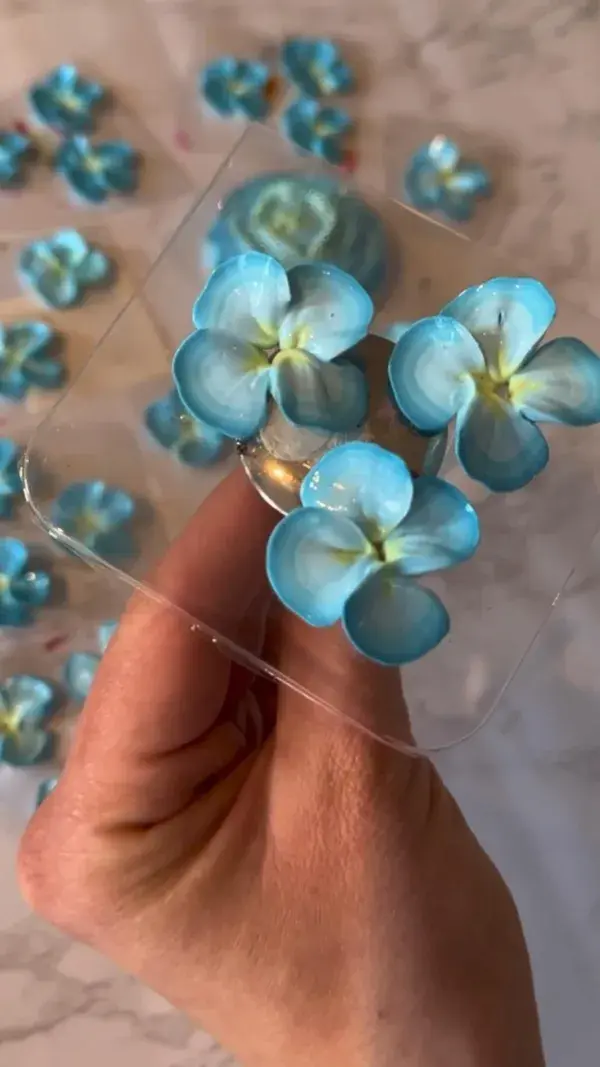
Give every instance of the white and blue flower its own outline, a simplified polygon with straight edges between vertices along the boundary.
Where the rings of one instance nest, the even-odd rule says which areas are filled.
[[[92,143],[85,135],[76,135],[64,141],[59,147],[54,158],[54,169],[63,176],[72,190],[85,201],[96,204],[105,202],[110,195],[131,195],[138,189],[140,174],[140,155],[127,141],[119,140]]]
[[[97,637],[99,652],[74,652],[68,657],[63,670],[64,681],[71,698],[78,703],[82,703],[86,700],[89,693],[103,655],[118,624],[115,620],[111,620],[101,624],[98,628]]]
[[[133,498],[121,489],[108,486],[101,480],[72,482],[61,493],[52,505],[52,521],[58,532],[68,536],[81,547],[103,558],[130,558],[135,552],[130,526],[136,510]]]
[[[44,322],[31,320],[4,325],[0,324],[0,396],[16,401],[23,399],[31,388],[52,389],[59,388],[64,383],[66,376],[66,369],[60,353],[61,339],[51,327]]]
[[[422,433],[438,433],[456,417],[455,452],[468,475],[494,491],[505,492],[521,488],[547,466],[549,447],[537,424],[542,421],[573,426],[586,426],[600,422],[600,359],[584,342],[570,336],[539,344],[555,315],[555,302],[543,284],[533,278],[497,278],[467,289],[435,316],[415,323],[397,342],[389,364],[390,385],[401,412]]]
[[[7,519],[12,517],[15,501],[22,496],[22,485],[19,473],[19,463],[21,455],[21,449],[10,438],[0,438],[0,519]]]
[[[106,91],[101,84],[84,78],[74,65],[61,64],[31,86],[28,92],[30,105],[37,119],[41,122],[66,135],[89,132],[94,127],[98,110],[106,98]]]
[[[221,117],[230,117],[240,115],[251,120],[260,120],[268,114],[269,104],[266,93],[269,77],[268,68],[262,62],[242,60],[229,56],[224,56],[212,62],[204,68],[200,75],[200,91],[207,102]]]
[[[412,206],[427,212],[438,211],[451,221],[458,222],[468,221],[472,217],[477,200],[490,195],[492,186],[489,174],[482,165],[464,160],[457,145],[447,137],[439,135],[430,142],[420,147],[410,159],[404,174],[404,187],[406,198]]]
[[[288,421],[295,425],[330,432],[353,432],[363,423],[368,407],[368,388],[363,372],[349,360],[337,359],[366,335],[373,313],[372,301],[357,281],[337,268],[321,263],[305,263],[286,271],[275,259],[255,251],[230,259],[214,271],[194,307],[193,319],[197,330],[182,343],[173,358],[173,376],[181,401],[188,412],[228,437],[243,440],[254,436],[267,422],[270,396]]]
[[[299,98],[288,107],[281,117],[281,125],[284,135],[298,147],[315,155],[333,164],[339,164],[343,160],[345,152],[344,139],[353,127],[352,119],[344,109],[328,106],[322,106],[318,101],[307,98]]]
[[[8,189],[20,187],[25,181],[27,163],[35,157],[35,149],[31,138],[16,131],[6,130],[0,130],[0,189]]]
[[[153,438],[164,448],[172,452],[182,463],[196,467],[203,467],[215,463],[222,455],[226,439],[219,431],[195,418],[188,413],[181,402],[176,390],[171,390],[167,395],[151,403],[144,412],[145,423]]]
[[[0,762],[13,767],[29,766],[42,762],[52,754],[54,736],[47,726],[58,708],[58,695],[54,687],[42,678],[25,674],[16,674],[0,683]]]
[[[19,261],[19,272],[24,283],[31,287],[38,297],[48,306],[61,309],[73,306],[81,302],[88,288],[106,286],[113,278],[113,264],[105,254],[90,244],[82,234],[72,229],[63,229],[47,238],[36,239],[22,249]]]
[[[413,482],[404,460],[372,443],[352,442],[329,451],[305,477],[300,492],[302,506],[285,517],[272,532],[267,549],[267,573],[272,587],[285,606],[315,627],[326,627],[340,621],[351,643],[368,658],[385,665],[401,665],[422,657],[445,637],[450,625],[447,611],[437,596],[414,580],[417,576],[453,566],[473,556],[479,542],[479,522],[473,507],[456,488],[435,477],[424,476]]]
[[[285,75],[299,90],[303,95],[314,98],[327,96],[337,93],[345,93],[352,89],[354,81],[352,71],[342,58],[338,47],[332,40],[325,38],[314,38],[294,37],[285,41],[282,47],[281,56],[282,67]]]
[[[34,621],[36,610],[46,604],[50,597],[52,584],[50,575],[46,571],[38,569],[30,570],[30,552],[26,545],[16,538],[0,538],[0,626],[19,627],[29,625]]]

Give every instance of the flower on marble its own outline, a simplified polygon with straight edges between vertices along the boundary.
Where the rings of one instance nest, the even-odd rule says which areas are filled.
[[[64,666],[63,675],[65,684],[71,698],[78,703],[84,703],[89,693],[99,665],[103,655],[118,624],[114,619],[101,624],[97,631],[97,640],[99,652],[75,652],[69,655]]]
[[[463,159],[458,146],[451,139],[439,134],[417,150],[409,161],[404,174],[404,188],[406,197],[411,205],[423,211],[438,211],[451,221],[464,223],[472,217],[477,200],[490,195],[492,186],[489,174],[482,165]]]
[[[224,435],[213,427],[195,418],[187,412],[180,400],[176,390],[171,390],[167,395],[151,403],[144,412],[145,423],[152,437],[164,448],[172,452],[182,463],[196,467],[203,467],[215,463],[222,455],[226,439]]]
[[[348,92],[353,86],[354,79],[350,67],[345,63],[335,42],[326,38],[311,38],[296,37],[286,40],[282,45],[281,60],[284,73],[303,95],[314,98]]]
[[[42,781],[37,789],[35,805],[36,809],[40,807],[40,806],[55,789],[58,783],[58,776],[53,776]]]
[[[561,337],[539,344],[553,320],[556,309],[554,299],[542,283],[532,278],[496,278],[469,288],[443,308],[440,315],[418,321],[397,341],[389,365],[390,385],[401,412],[422,433],[438,433],[456,418],[455,443],[457,457],[468,475],[494,491],[505,492],[521,488],[544,469],[549,459],[549,448],[537,422],[560,423],[574,427],[591,425],[600,422],[600,359],[587,345],[574,337]]]
[[[79,197],[88,202],[96,204],[105,202],[109,196],[133,194],[138,189],[140,174],[140,155],[127,141],[119,140],[92,143],[85,135],[76,135],[64,140],[55,153],[54,162],[54,169],[64,177],[70,187]]]
[[[34,621],[37,609],[47,603],[51,593],[51,577],[45,570],[30,570],[30,553],[26,545],[16,538],[6,537],[0,539],[0,626],[19,627],[29,625]]]
[[[19,463],[21,455],[21,449],[10,438],[0,438],[0,519],[12,518],[15,501],[22,496],[22,485],[19,473]]]
[[[113,278],[113,263],[103,252],[89,243],[83,235],[74,229],[63,229],[48,237],[34,240],[23,248],[19,261],[19,271],[22,279],[47,306],[60,309],[71,307],[81,302],[88,288],[106,286]]]
[[[269,72],[267,66],[257,61],[241,60],[231,56],[223,56],[207,65],[200,74],[199,85],[201,93],[209,105],[222,117],[229,117],[240,115],[251,120],[260,120],[267,115],[269,108],[266,92],[269,79]]]
[[[7,189],[16,188],[24,184],[26,173],[26,166],[35,156],[35,149],[31,138],[19,132],[8,130],[0,130],[0,189]]]
[[[345,137],[352,128],[353,123],[348,113],[342,109],[330,106],[322,106],[316,99],[300,98],[289,106],[282,116],[281,122],[283,134],[296,146],[317,156],[333,164],[338,164],[343,160],[345,151],[344,144]]]
[[[386,665],[401,665],[419,658],[435,647],[449,632],[449,615],[437,596],[414,580],[418,576],[455,565],[473,556],[479,541],[478,515],[460,491],[437,477],[424,476],[413,481],[404,460],[374,444],[358,441],[344,444],[327,452],[304,478],[300,491],[301,507],[288,514],[273,531],[267,547],[267,571],[270,584],[284,605],[313,626],[326,627],[340,621],[350,642],[368,658]]]
[[[368,407],[368,389],[364,373],[349,360],[337,359],[366,335],[373,313],[372,301],[357,281],[339,269],[322,263],[303,263],[286,272],[277,260],[256,251],[230,259],[214,271],[195,304],[193,318],[196,329],[181,345],[173,358],[173,376],[181,401],[188,412],[230,438],[245,440],[257,433],[267,422],[270,396],[291,424],[330,432],[352,432],[363,423]]]
[[[130,557],[135,553],[130,526],[135,512],[135,503],[131,495],[119,488],[112,487],[100,480],[73,482],[64,489],[53,503],[51,514],[53,524],[58,533],[65,535],[76,543],[73,547],[86,550],[104,558]]]
[[[28,92],[29,103],[37,119],[62,134],[71,134],[88,132],[94,128],[98,110],[106,98],[106,91],[102,85],[83,77],[74,65],[68,64],[61,64],[32,85]]]
[[[32,387],[50,390],[61,387],[66,378],[66,369],[60,353],[61,339],[52,328],[44,322],[32,320],[11,323],[6,325],[0,324],[0,396],[16,401],[23,399]]]
[[[48,729],[48,723],[57,710],[58,700],[56,691],[50,683],[41,678],[26,674],[16,674],[0,682],[0,763],[15,767],[28,766],[39,763],[51,755],[53,747],[53,734]]]

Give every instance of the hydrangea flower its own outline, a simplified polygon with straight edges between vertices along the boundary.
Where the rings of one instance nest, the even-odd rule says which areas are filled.
[[[494,491],[505,492],[522,488],[548,464],[549,447],[536,422],[550,422],[582,427],[600,422],[600,359],[582,341],[567,336],[539,344],[555,315],[555,302],[543,284],[533,278],[497,278],[465,290],[436,316],[418,321],[400,338],[390,359],[389,374],[392,391],[402,413],[420,432],[438,433],[456,417],[455,443],[457,456],[468,475]]]
[[[27,163],[35,154],[34,145],[30,138],[18,132],[9,130],[0,130],[0,189],[7,189],[19,187],[24,183],[25,175],[25,167]]]
[[[120,140],[92,143],[85,135],[76,135],[62,142],[54,156],[54,169],[63,176],[73,191],[84,200],[93,203],[103,203],[111,195],[122,195],[134,193],[139,185],[140,156],[127,141]]]
[[[281,121],[283,134],[297,146],[333,164],[338,164],[344,159],[344,137],[352,129],[353,123],[348,113],[342,109],[329,106],[323,106],[313,99],[301,98],[291,104],[283,114]]]
[[[61,64],[31,86],[28,93],[29,101],[37,120],[65,135],[87,132],[93,129],[98,110],[107,95],[103,85],[82,77],[75,66],[68,64]]]
[[[14,538],[0,538],[0,626],[23,626],[31,624],[34,620],[36,609],[42,606],[48,601],[51,591],[51,579],[49,574],[42,570],[30,570],[30,552],[23,542]]]
[[[36,795],[35,807],[38,808],[55,789],[58,783],[58,776],[54,776],[42,781],[39,786]]]
[[[182,463],[196,467],[204,467],[216,462],[221,456],[225,442],[224,436],[219,431],[188,414],[180,400],[176,391],[172,390],[165,396],[151,403],[145,410],[144,417],[147,428],[155,440],[163,447],[173,452]]]
[[[457,145],[447,137],[440,135],[427,144],[420,147],[410,159],[404,174],[405,194],[410,204],[423,211],[438,211],[451,221],[459,222],[468,221],[472,216],[477,200],[491,194],[491,182],[489,174],[483,166],[463,160]]]
[[[15,500],[22,496],[22,485],[19,473],[19,463],[21,455],[21,450],[10,438],[0,438],[0,519],[12,518]]]
[[[285,606],[315,627],[327,627],[340,620],[348,638],[363,655],[384,665],[401,665],[417,659],[435,647],[447,634],[450,624],[447,611],[436,595],[416,582],[414,577],[456,565],[473,555],[479,540],[479,523],[474,509],[458,489],[435,477],[423,476],[413,482],[404,460],[372,443],[350,442],[327,452],[304,479],[300,491],[301,507],[288,514],[273,531],[267,547],[267,573],[272,587]]]
[[[230,117],[240,115],[251,120],[260,120],[268,114],[269,106],[266,91],[269,78],[268,68],[262,63],[256,61],[240,60],[230,56],[223,56],[206,66],[200,76],[200,91],[207,102],[221,117]]]
[[[134,552],[130,524],[135,511],[134,499],[122,489],[107,486],[102,480],[72,482],[61,493],[52,505],[52,522],[59,532],[65,534],[86,549],[102,557],[130,557]]]
[[[20,276],[48,306],[62,309],[78,304],[83,298],[88,288],[106,285],[112,279],[113,267],[110,259],[102,252],[90,244],[82,234],[72,228],[58,231],[50,237],[34,240],[22,250],[19,261]]]
[[[362,371],[350,361],[336,359],[366,335],[374,311],[371,299],[354,279],[335,267],[319,263],[304,263],[286,272],[275,259],[254,251],[227,261],[212,274],[195,305],[193,315],[196,331],[181,344],[173,359],[173,376],[182,403],[188,412],[232,439],[250,439],[267,421],[270,395],[293,425],[335,432],[352,432],[364,421],[368,405],[368,388]]]
[[[331,39],[294,37],[284,42],[281,53],[282,68],[287,78],[298,88],[301,93],[309,97],[328,96],[332,94],[348,92],[353,86],[353,77],[351,69],[342,59],[338,46]]]
[[[42,678],[25,674],[16,674],[0,683],[0,762],[15,767],[27,766],[39,763],[51,755],[53,747],[53,735],[46,727],[57,709],[58,700],[54,687]]]
[[[44,322],[31,320],[4,325],[0,324],[0,395],[11,400],[21,400],[27,393],[31,387],[50,389],[58,388],[65,382],[66,370],[60,354],[61,339],[54,330]]]
[[[74,652],[67,658],[63,673],[65,684],[72,699],[80,703],[85,701],[89,693],[102,657],[114,632],[118,625],[116,621],[110,620],[98,626],[97,636],[99,653],[89,652]]]

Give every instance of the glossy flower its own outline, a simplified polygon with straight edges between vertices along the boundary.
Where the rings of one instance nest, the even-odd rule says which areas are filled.
[[[200,76],[200,89],[207,103],[222,117],[229,117],[240,115],[251,120],[259,120],[267,115],[269,108],[266,92],[269,75],[268,68],[260,62],[236,59],[230,56],[224,56],[206,66]]]
[[[301,93],[309,97],[327,96],[336,93],[345,93],[353,87],[353,77],[351,69],[343,60],[337,46],[332,40],[324,38],[316,39],[297,37],[284,41],[281,53],[282,67],[287,78],[294,83]]]
[[[427,144],[420,147],[410,159],[404,174],[404,187],[407,200],[415,207],[424,211],[439,211],[449,220],[457,222],[468,221],[472,216],[477,200],[491,194],[491,181],[488,173],[483,166],[462,159],[458,146],[448,138],[440,135]]]
[[[163,447],[173,452],[181,462],[194,467],[204,467],[216,462],[221,456],[225,442],[223,434],[187,413],[180,400],[176,391],[172,390],[168,395],[148,405],[144,414],[146,426],[156,441]]]
[[[52,521],[59,532],[67,535],[81,547],[102,557],[129,557],[135,553],[130,528],[130,524],[135,511],[134,499],[121,489],[109,487],[102,480],[91,481],[75,482],[67,486],[54,502],[52,509]]]
[[[107,94],[102,85],[82,77],[75,66],[67,64],[61,64],[31,86],[28,92],[29,101],[35,115],[41,122],[64,134],[82,133],[93,129],[98,111]]]
[[[31,387],[46,389],[58,388],[65,382],[66,370],[60,354],[61,339],[49,325],[39,321],[23,321],[5,325],[0,324],[0,396],[13,400],[20,400],[25,396]]]
[[[13,537],[0,538],[0,626],[24,626],[32,623],[37,609],[48,601],[51,591],[51,579],[49,574],[42,570],[29,570],[30,552],[23,542]]]
[[[0,683],[0,762],[15,767],[26,766],[38,763],[51,755],[53,744],[53,734],[46,728],[57,708],[57,695],[52,685],[39,677],[25,674],[16,674]]]
[[[352,442],[328,451],[304,479],[300,492],[302,507],[288,514],[273,531],[267,547],[267,572],[272,587],[285,606],[315,627],[327,627],[340,620],[352,644],[367,657],[385,665],[400,665],[417,659],[436,646],[449,631],[449,615],[438,597],[415,581],[416,576],[456,565],[472,556],[480,539],[477,515],[465,497],[456,488],[435,477],[423,476],[414,482],[402,459],[372,443]]]
[[[497,278],[465,290],[436,316],[419,321],[397,342],[388,367],[392,391],[403,414],[420,432],[437,433],[456,417],[455,441],[457,456],[469,476],[494,491],[505,492],[521,488],[544,468],[549,458],[549,447],[536,422],[555,422],[578,427],[600,422],[600,360],[581,340],[565,337],[538,344],[555,317],[555,302],[541,282],[530,278]]]
[[[286,272],[274,258],[253,252],[229,260],[212,273],[194,308],[193,318],[196,331],[181,344],[173,359],[173,377],[182,402],[189,413],[233,439],[248,439],[267,422],[269,394],[292,424],[335,432],[352,432],[362,423],[367,413],[368,389],[363,373],[350,361],[335,359],[366,335],[373,312],[372,301],[359,284],[338,268],[317,263],[302,264]]]
[[[139,176],[140,156],[128,142],[120,140],[93,143],[84,135],[75,135],[62,143],[55,154],[54,165],[56,171],[64,177],[73,191],[84,200],[93,203],[102,203],[111,195],[133,194],[139,186]]]
[[[117,626],[117,622],[112,620],[99,625],[97,634],[99,653],[89,652],[74,652],[68,657],[63,670],[63,677],[70,696],[76,702],[83,703],[88,695],[102,657]]]
[[[106,285],[112,277],[112,264],[109,258],[98,249],[88,243],[83,235],[72,228],[58,231],[50,237],[34,240],[22,250],[19,262],[20,276],[48,306],[56,308],[70,307],[81,302],[88,288]]]
[[[22,485],[19,473],[19,465],[21,450],[10,438],[0,438],[0,519],[10,518],[13,513],[15,500],[22,496]]]
[[[351,130],[353,123],[348,113],[339,108],[320,105],[317,101],[305,98],[300,98],[290,105],[282,116],[281,122],[284,135],[301,149],[308,151],[332,164],[339,164],[344,158],[344,137]]]
[[[39,786],[36,795],[35,807],[38,808],[54,790],[58,783],[58,776],[54,776],[42,781]]]
[[[33,143],[30,138],[16,131],[0,130],[0,188],[10,189],[21,186],[25,179],[25,168],[27,163],[35,154]]]

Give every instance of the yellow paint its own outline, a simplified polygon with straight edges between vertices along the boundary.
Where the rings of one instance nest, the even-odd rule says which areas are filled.
[[[269,363],[265,355],[259,349],[252,346],[244,360],[244,370],[248,373],[252,373],[267,368]]]

